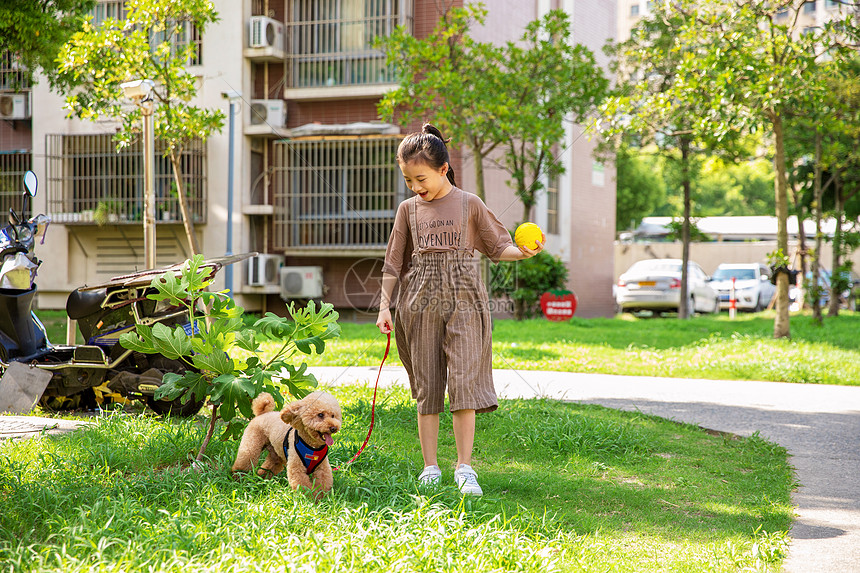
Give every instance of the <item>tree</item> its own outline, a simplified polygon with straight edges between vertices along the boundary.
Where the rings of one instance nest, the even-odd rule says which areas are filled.
[[[653,215],[655,210],[666,202],[666,187],[660,170],[655,171],[655,161],[648,161],[646,155],[638,152],[623,143],[615,152],[616,178],[616,230],[620,231],[626,229],[636,227],[645,216]]]
[[[29,71],[31,78],[35,71],[40,70],[53,85],[56,80],[56,58],[62,46],[75,30],[79,29],[83,22],[83,17],[95,4],[97,0],[4,0],[0,5],[0,53],[8,52]]]
[[[706,98],[703,102],[708,115],[718,127],[715,134],[719,140],[742,120],[748,129],[763,129],[772,137],[774,144],[775,190],[775,210],[778,223],[777,252],[788,253],[787,219],[788,215],[787,172],[784,122],[789,111],[809,109],[815,91],[821,88],[811,75],[817,66],[817,56],[834,45],[829,36],[834,27],[832,23],[821,33],[803,33],[796,23],[805,0],[781,0],[777,1],[739,0],[729,3],[718,0],[684,0],[672,4],[682,17],[678,32],[684,52],[678,68]],[[790,337],[788,289],[789,275],[779,271],[777,278],[776,317],[774,323],[774,338]]]
[[[698,155],[704,151],[713,139],[714,127],[701,105],[702,97],[699,87],[691,82],[689,75],[680,72],[680,64],[685,56],[685,50],[678,32],[682,22],[678,14],[667,3],[655,4],[652,16],[641,20],[632,31],[630,40],[606,47],[606,51],[615,57],[613,68],[620,74],[619,86],[603,105],[605,124],[601,127],[609,137],[636,136],[641,144],[652,144],[661,151],[683,196],[683,216],[681,228],[682,254],[679,319],[687,319],[693,307],[687,279],[690,246],[692,187],[699,166]]]
[[[473,155],[476,173],[476,195],[485,199],[483,168],[484,158],[499,146],[503,140],[497,128],[498,118],[508,113],[501,88],[502,78],[498,65],[499,49],[491,44],[477,42],[468,34],[473,23],[483,24],[488,11],[480,4],[471,4],[464,8],[455,7],[445,11],[431,34],[423,39],[418,39],[403,27],[398,26],[390,36],[378,38],[378,45],[386,54],[387,64],[395,68],[399,75],[399,87],[384,96],[377,106],[381,117],[389,121],[395,118],[404,126],[418,119],[431,121],[456,143],[464,145]]]
[[[542,185],[542,179],[562,172],[563,166],[555,160],[551,149],[563,138],[565,118],[569,116],[575,122],[581,122],[603,97],[607,84],[589,49],[571,43],[570,19],[563,11],[553,10],[541,19],[528,24],[520,41],[501,47],[475,41],[469,34],[470,26],[484,21],[486,10],[480,3],[463,8],[452,8],[444,14],[431,35],[419,41],[400,27],[387,39],[380,40],[388,61],[400,74],[399,88],[387,94],[379,104],[380,116],[389,119],[399,113],[398,119],[404,125],[416,119],[431,119],[457,142],[463,142],[475,159],[477,194],[484,199],[483,161],[495,149],[505,149],[500,165],[511,174],[516,192],[524,207],[524,219],[528,219]]]
[[[125,20],[107,19],[98,28],[88,21],[82,31],[75,33],[60,52],[60,80],[76,88],[66,99],[66,107],[72,115],[83,119],[96,120],[103,116],[121,119],[124,128],[115,136],[119,146],[128,145],[140,126],[141,110],[137,105],[128,110],[120,84],[131,79],[149,79],[154,81],[153,96],[156,103],[154,135],[166,145],[165,154],[170,160],[186,233],[192,255],[198,252],[192,217],[188,211],[181,161],[184,146],[197,139],[205,141],[211,133],[223,127],[224,115],[223,111],[200,108],[191,103],[197,92],[197,78],[185,70],[186,63],[197,57],[197,47],[191,38],[195,35],[202,36],[207,25],[218,19],[210,0],[127,0]]]

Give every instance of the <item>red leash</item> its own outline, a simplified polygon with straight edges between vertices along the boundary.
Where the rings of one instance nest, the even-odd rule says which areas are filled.
[[[366,438],[358,451],[345,465],[351,464],[353,462],[358,458],[368,443],[373,429],[375,418],[375,406],[379,381],[381,376],[381,371],[389,353],[391,342],[391,335],[389,331],[387,334],[387,343],[383,359],[380,365],[374,390],[372,405],[370,426]],[[341,471],[341,466],[333,468],[333,471]]]

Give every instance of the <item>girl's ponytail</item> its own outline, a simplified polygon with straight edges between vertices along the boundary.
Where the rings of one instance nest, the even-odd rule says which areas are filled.
[[[402,141],[398,149],[396,158],[399,163],[407,163],[413,160],[420,160],[435,169],[440,169],[443,165],[448,164],[447,177],[452,185],[456,186],[454,170],[451,166],[446,143],[451,140],[445,140],[439,129],[428,123],[424,123],[421,132],[407,135]]]

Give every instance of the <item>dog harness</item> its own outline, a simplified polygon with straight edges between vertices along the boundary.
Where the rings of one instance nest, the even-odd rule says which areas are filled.
[[[328,445],[324,444],[319,448],[315,449],[306,443],[296,431],[295,434],[295,442],[294,446],[295,452],[299,457],[306,469],[306,474],[312,474],[327,456]],[[290,455],[289,446],[289,441],[290,433],[294,432],[294,428],[290,427],[283,443],[284,455],[288,459]]]

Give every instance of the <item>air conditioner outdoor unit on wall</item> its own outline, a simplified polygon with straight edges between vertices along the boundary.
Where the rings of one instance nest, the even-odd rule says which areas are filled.
[[[5,119],[26,119],[30,117],[29,100],[29,93],[16,93],[14,94],[0,94],[0,118]]]
[[[286,300],[298,298],[318,298],[323,295],[322,268],[318,266],[288,266],[280,269],[281,298]]]
[[[248,276],[247,285],[252,286],[279,285],[280,281],[280,270],[283,265],[284,260],[282,255],[266,254],[261,254],[251,257],[248,261]]]
[[[276,99],[274,100],[251,100],[251,125],[267,125],[273,128],[283,128],[286,124],[286,102],[283,100]]]
[[[273,48],[282,51],[284,50],[284,24],[271,18],[264,16],[252,16],[250,20],[249,47],[254,48]]]

